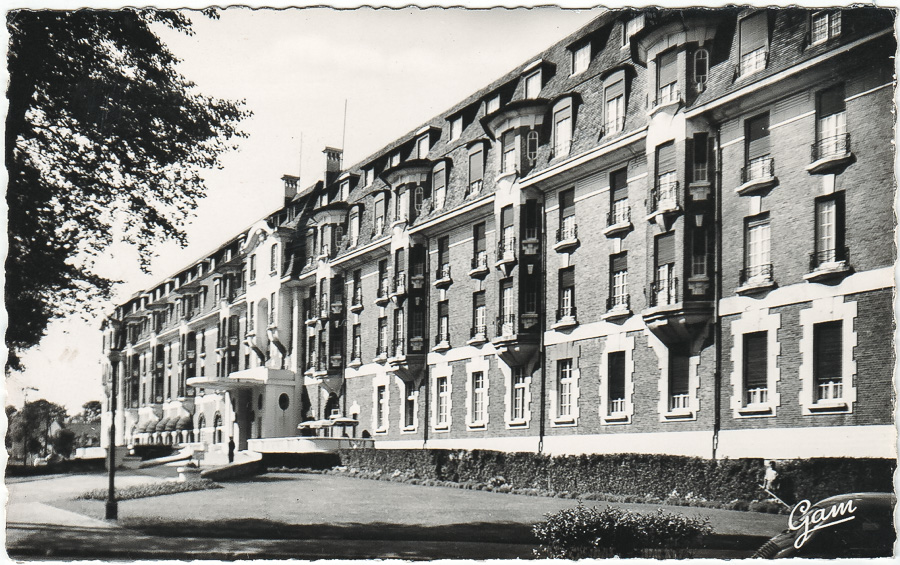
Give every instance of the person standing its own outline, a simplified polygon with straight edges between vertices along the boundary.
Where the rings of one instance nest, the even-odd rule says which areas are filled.
[[[234,459],[235,447],[235,443],[232,436],[229,438],[228,447],[228,461],[229,463],[233,463]]]

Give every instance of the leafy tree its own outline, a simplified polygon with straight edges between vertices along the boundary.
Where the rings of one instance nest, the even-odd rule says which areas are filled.
[[[20,352],[40,342],[50,320],[80,310],[96,313],[98,300],[109,298],[113,282],[95,272],[95,259],[118,238],[136,246],[145,270],[153,254],[152,247],[169,238],[186,245],[184,224],[206,190],[201,174],[204,169],[221,167],[220,154],[236,147],[237,139],[245,136],[236,125],[250,114],[241,102],[211,98],[198,93],[194,85],[174,69],[178,60],[154,32],[154,26],[164,26],[191,35],[191,21],[184,12],[128,9],[115,11],[8,11],[9,46],[5,158],[9,176],[7,199],[9,209],[5,299],[9,322],[7,370],[21,370]]]
[[[12,414],[7,432],[7,441],[10,445],[20,442],[24,443],[27,452],[34,455],[47,452],[51,426],[55,422],[61,425],[65,422],[68,413],[64,407],[43,399],[26,404],[23,409]]]
[[[86,423],[99,422],[102,412],[102,403],[97,400],[91,400],[83,405],[83,412],[81,416],[81,420]]]
[[[51,441],[54,453],[68,459],[74,451],[76,435],[74,431],[64,428],[59,430],[52,436]]]

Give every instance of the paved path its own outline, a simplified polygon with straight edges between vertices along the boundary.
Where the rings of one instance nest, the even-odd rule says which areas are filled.
[[[103,521],[104,502],[73,500],[78,493],[106,485],[104,476],[68,476],[8,485],[10,494],[7,547],[14,557],[91,557],[113,559],[368,558],[430,559],[457,558],[531,558],[534,544],[529,527],[549,512],[573,506],[575,501],[373,481],[328,475],[270,474],[251,480],[223,483],[225,488],[119,502],[119,521],[115,524]],[[697,508],[672,507],[673,512],[710,516],[718,536],[715,549],[703,552],[706,556],[741,557],[749,555],[747,547],[783,529],[787,517]],[[132,472],[118,477],[118,485],[145,483],[163,479]],[[621,505],[643,511],[655,511],[655,505]]]

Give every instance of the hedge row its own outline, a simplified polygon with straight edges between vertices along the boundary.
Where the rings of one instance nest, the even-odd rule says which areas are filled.
[[[341,464],[349,468],[387,473],[398,472],[415,478],[457,482],[486,483],[500,476],[513,488],[530,488],[577,493],[608,493],[620,495],[636,495],[729,502],[737,500],[753,501],[767,496],[760,488],[765,470],[763,459],[735,459],[713,460],[684,456],[628,454],[557,456],[529,453],[511,453],[477,450],[446,450],[346,449],[339,452]],[[777,494],[789,504],[805,499],[818,500],[835,494],[870,491],[892,492],[895,461],[884,459],[817,458],[813,459],[780,461],[776,464],[779,475]]]

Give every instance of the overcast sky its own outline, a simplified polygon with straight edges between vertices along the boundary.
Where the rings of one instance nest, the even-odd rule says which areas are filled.
[[[346,10],[316,9],[258,10],[229,8],[215,21],[193,13],[195,35],[190,37],[161,30],[165,43],[183,60],[178,69],[206,95],[244,100],[255,115],[242,126],[249,135],[240,151],[224,156],[225,169],[207,174],[209,195],[200,205],[188,232],[190,244],[185,250],[171,244],[160,247],[150,275],[141,274],[134,251],[116,247],[106,257],[102,274],[124,282],[116,291],[119,301],[191,263],[283,204],[281,175],[301,173],[303,187],[322,178],[325,145],[341,147],[345,99],[348,106],[344,163],[352,165],[497,78],[593,19],[601,12],[547,8],[478,11],[459,9]],[[39,388],[28,399],[44,398],[67,406],[73,414],[88,400],[101,399],[99,321],[86,322],[74,318],[54,323],[42,344],[23,356],[26,372],[7,378],[7,404],[22,405],[22,386]]]

